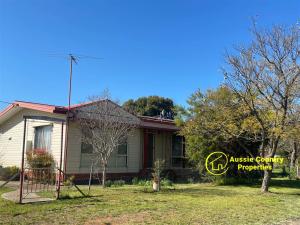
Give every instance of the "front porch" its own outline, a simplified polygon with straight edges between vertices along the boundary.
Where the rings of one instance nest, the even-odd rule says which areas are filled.
[[[161,130],[147,129],[143,129],[143,169],[147,169],[152,168],[155,161],[159,159],[164,160],[166,169],[172,169],[176,170],[186,168],[185,157],[185,149],[184,138],[178,135],[176,131]]]

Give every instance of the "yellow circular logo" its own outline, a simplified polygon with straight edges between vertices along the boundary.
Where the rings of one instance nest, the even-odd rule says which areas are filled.
[[[221,175],[227,172],[228,168],[227,166],[228,164],[228,158],[226,154],[222,152],[214,152],[210,154],[209,154],[207,158],[206,157],[205,165],[206,169],[210,174],[215,175]]]

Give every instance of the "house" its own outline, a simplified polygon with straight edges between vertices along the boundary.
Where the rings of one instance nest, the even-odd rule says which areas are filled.
[[[77,180],[83,179],[87,179],[89,175],[91,162],[93,158],[92,149],[81,141],[81,128],[76,120],[70,119],[68,129],[68,139],[67,150],[65,153],[66,135],[66,124],[61,122],[67,120],[68,111],[67,107],[20,101],[16,101],[1,112],[0,113],[0,151],[3,155],[2,158],[3,166],[16,166],[20,167],[21,163],[22,155],[23,138],[25,138],[25,150],[38,149],[40,148],[45,149],[53,155],[58,166],[62,154],[62,166],[66,173],[74,175]],[[137,117],[125,111],[122,107],[118,106],[127,116],[135,117],[139,121],[139,125],[129,137],[125,144],[116,149],[110,159],[106,176],[110,179],[124,179],[142,175],[151,167],[156,159],[161,159],[165,160],[166,168],[175,174],[179,175],[186,171],[184,159],[184,144],[183,137],[177,135],[179,129],[175,124],[173,120],[153,117],[143,116]],[[89,103],[70,106],[71,112],[89,107]],[[26,126],[24,131],[24,118],[26,117]]]

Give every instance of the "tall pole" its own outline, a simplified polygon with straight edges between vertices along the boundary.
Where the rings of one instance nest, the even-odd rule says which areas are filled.
[[[56,198],[59,199],[60,195],[60,190],[62,174],[62,165],[63,149],[63,144],[64,128],[64,122],[62,122],[61,127],[61,146],[60,157],[59,168],[58,177],[59,175],[58,179],[57,190],[57,194]]]
[[[69,54],[70,66],[69,84],[68,102],[68,106],[66,122],[66,129],[65,142],[65,146],[64,163],[64,174],[68,173],[67,172],[66,170],[67,164],[67,154],[68,148],[69,130],[69,121],[70,117],[71,103],[72,85],[72,74],[73,60],[76,64],[76,58],[71,54]]]
[[[69,88],[68,103],[68,112],[70,111],[71,101],[72,85],[72,74],[73,60],[75,61],[75,59],[73,55],[71,54],[69,55],[70,59],[70,71],[69,84]]]
[[[21,166],[20,177],[20,185],[19,198],[19,202],[21,205],[23,198],[23,191],[24,175],[24,166],[25,156],[26,136],[26,132],[27,120],[28,119],[24,118],[24,124],[23,137],[22,154]]]

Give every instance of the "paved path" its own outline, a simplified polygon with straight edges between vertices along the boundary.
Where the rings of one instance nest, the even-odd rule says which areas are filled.
[[[15,189],[14,191],[4,193],[1,197],[7,200],[9,200],[18,203],[19,201],[19,181],[12,181],[5,185],[5,187],[7,187]],[[42,197],[40,196],[36,193],[27,193],[29,194],[24,194],[24,198],[22,202],[25,203],[46,202],[53,201],[54,199]],[[0,186],[4,183],[6,182],[4,181],[0,181]]]
[[[24,196],[22,203],[30,203],[43,202],[47,202],[52,201],[55,199],[42,197],[35,193],[29,193],[25,195]],[[19,201],[19,190],[15,190],[15,191],[8,192],[3,194],[2,195],[1,197],[7,200],[9,200],[18,203]]]
[[[21,182],[18,181],[11,181],[4,186],[7,187],[11,188],[16,189],[19,187],[19,183]],[[0,188],[1,186],[1,185],[5,183],[7,181],[0,181]]]
[[[300,219],[296,220],[294,220],[290,221],[285,224],[282,225],[300,225]]]

